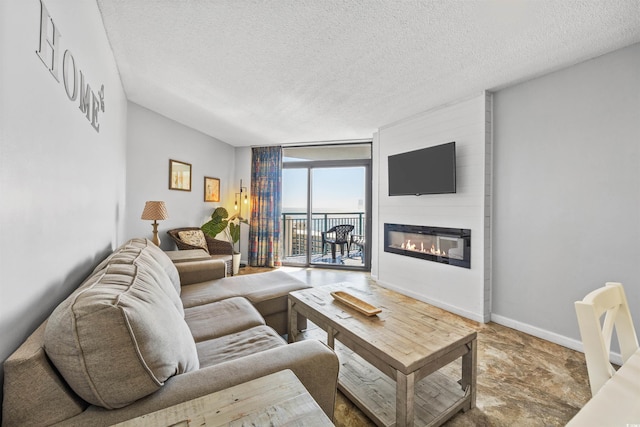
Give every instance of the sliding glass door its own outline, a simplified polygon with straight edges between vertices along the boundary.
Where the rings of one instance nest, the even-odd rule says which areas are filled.
[[[308,240],[307,236],[308,230],[309,203],[308,196],[308,168],[284,168],[282,179],[282,220],[281,233],[283,241],[281,247],[283,250],[282,258],[285,265],[292,265],[305,266],[309,264],[308,249]]]
[[[370,159],[324,160],[306,160],[285,162],[283,170],[282,243],[283,252],[282,257],[283,265],[310,266],[328,266],[334,268],[357,269],[370,270],[369,250],[371,177]]]
[[[310,263],[314,265],[320,265],[364,267],[365,263],[364,248],[367,213],[365,202],[367,198],[366,187],[367,170],[366,166],[349,166],[347,167],[319,167],[311,169],[311,225],[312,247]]]

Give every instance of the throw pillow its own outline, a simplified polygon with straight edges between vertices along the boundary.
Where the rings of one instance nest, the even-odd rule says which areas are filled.
[[[189,230],[187,231],[179,231],[178,235],[181,240],[187,244],[194,246],[200,247],[209,253],[207,243],[204,234],[202,230]]]
[[[45,330],[44,345],[47,355],[72,389],[87,402],[109,409],[121,408],[158,390],[170,376],[198,369],[199,363],[195,342],[183,317],[165,289],[157,285],[157,275],[141,261],[130,264],[110,264],[90,278],[87,282],[58,306],[49,318]]]

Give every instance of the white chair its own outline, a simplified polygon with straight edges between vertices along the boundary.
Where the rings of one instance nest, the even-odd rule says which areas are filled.
[[[639,346],[624,290],[622,284],[609,282],[606,286],[590,292],[582,301],[574,302],[583,344],[592,396],[614,375],[615,371],[609,360],[610,356],[610,346],[614,325],[620,347],[623,364],[638,350]],[[601,324],[601,318],[605,314],[604,322]]]

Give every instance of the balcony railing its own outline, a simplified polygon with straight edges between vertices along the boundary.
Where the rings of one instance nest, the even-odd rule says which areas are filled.
[[[282,218],[283,258],[300,257],[306,256],[307,250],[307,235],[310,231],[312,237],[311,246],[311,252],[312,256],[323,255],[328,249],[322,247],[322,237],[321,233],[337,225],[346,224],[354,225],[353,235],[364,235],[365,227],[365,215],[363,212],[319,213],[313,213],[311,217],[311,227],[308,227],[307,213],[282,213]]]

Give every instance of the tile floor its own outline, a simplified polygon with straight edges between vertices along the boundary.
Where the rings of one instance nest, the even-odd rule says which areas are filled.
[[[461,323],[478,331],[478,376],[477,407],[465,413],[460,413],[444,425],[453,427],[514,426],[531,427],[564,426],[590,397],[586,366],[583,354],[495,323],[480,324],[442,310],[442,317],[446,322]],[[313,269],[282,267],[282,270],[314,286],[340,282],[366,283],[371,280],[369,273],[317,268]],[[334,421],[337,426],[374,426],[371,421],[343,396],[338,395]]]

